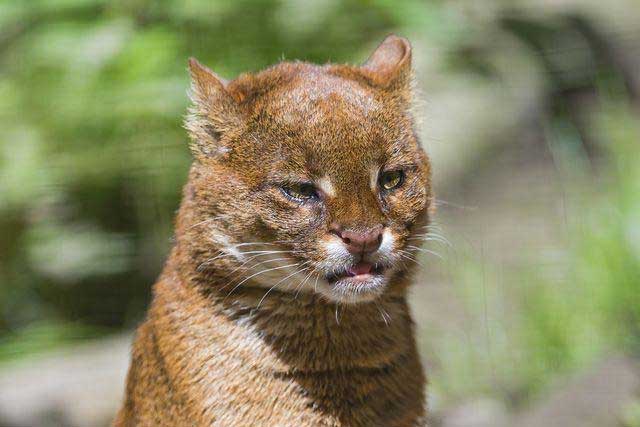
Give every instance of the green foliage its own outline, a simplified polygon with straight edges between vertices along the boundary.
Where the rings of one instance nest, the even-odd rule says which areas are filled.
[[[19,357],[29,356],[41,354],[66,344],[70,344],[82,340],[86,340],[98,337],[106,333],[96,328],[81,324],[66,323],[50,321],[46,323],[33,323],[15,333],[4,334],[0,339],[0,362],[11,361]]]
[[[187,104],[188,76],[186,70],[188,56],[195,56],[228,78],[243,71],[259,69],[284,57],[318,61],[364,59],[364,51],[398,24],[393,5],[352,1],[309,4],[296,1],[167,1],[75,0],[35,1],[7,0],[0,3],[0,227],[4,236],[0,245],[0,334],[17,334],[33,322],[61,321],[61,326],[71,322],[109,328],[131,327],[140,319],[154,279],[170,245],[171,225],[190,160],[181,123]]]
[[[621,426],[625,427],[640,427],[640,401],[636,401],[624,409]]]
[[[593,118],[595,131],[601,136],[604,167],[595,179],[585,168],[591,168],[575,151],[576,147],[568,140],[576,136],[565,132],[555,132],[550,137],[558,167],[565,173],[568,246],[565,252],[557,255],[562,265],[560,274],[536,266],[532,260],[503,272],[470,254],[458,255],[454,282],[459,288],[471,316],[467,332],[469,339],[464,345],[453,339],[441,343],[442,358],[447,361],[443,374],[435,383],[445,396],[460,397],[476,394],[500,395],[516,404],[533,396],[542,390],[558,375],[573,373],[586,368],[600,357],[613,352],[624,352],[637,355],[640,350],[640,248],[638,234],[640,227],[640,122],[620,100],[607,103]],[[504,304],[516,304],[508,310]]]

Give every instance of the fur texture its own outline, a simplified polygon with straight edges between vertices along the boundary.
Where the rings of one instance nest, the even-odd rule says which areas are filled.
[[[147,319],[137,332],[123,406],[116,420],[115,426],[364,426],[404,427],[424,425],[424,374],[419,361],[406,296],[416,251],[432,206],[429,162],[417,139],[411,114],[411,48],[405,39],[390,35],[362,66],[281,63],[256,74],[245,74],[228,83],[194,60],[190,60],[193,105],[186,120],[194,159],[176,223],[176,243],[156,286]],[[371,243],[354,250],[353,236],[366,236]]]

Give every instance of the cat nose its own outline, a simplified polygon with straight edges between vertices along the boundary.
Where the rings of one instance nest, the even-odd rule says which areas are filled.
[[[344,230],[338,226],[332,226],[331,231],[341,238],[349,252],[353,254],[357,254],[370,253],[374,252],[379,248],[382,241],[383,225],[379,225],[363,232],[350,230]]]

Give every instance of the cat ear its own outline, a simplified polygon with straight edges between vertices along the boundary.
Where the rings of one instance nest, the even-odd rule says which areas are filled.
[[[394,88],[407,87],[411,79],[411,45],[407,39],[394,35],[389,35],[375,50],[367,60],[360,68],[364,73],[375,85],[387,88]]]
[[[189,58],[189,69],[191,77],[191,87],[190,96],[192,103],[185,121],[185,126],[192,141],[191,148],[195,155],[203,154],[208,157],[227,152],[221,141],[225,133],[241,125],[241,115],[239,107],[236,101],[228,92],[226,87],[228,83],[194,58]]]

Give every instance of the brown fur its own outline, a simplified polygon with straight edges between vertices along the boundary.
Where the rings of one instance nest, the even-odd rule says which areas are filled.
[[[424,426],[424,375],[416,349],[413,325],[405,298],[415,251],[407,248],[427,223],[431,206],[430,169],[427,157],[419,146],[410,113],[411,93],[411,51],[407,40],[390,35],[363,66],[330,65],[320,66],[299,62],[279,64],[259,73],[242,75],[228,84],[194,60],[190,61],[194,105],[186,122],[194,158],[176,225],[176,244],[156,285],[148,318],[137,332],[123,406],[114,425],[119,426]],[[329,231],[333,223],[356,232],[383,224],[393,242],[387,258],[376,261],[386,268],[377,282],[331,282],[325,279],[339,263],[356,261],[346,255],[330,257],[327,243],[341,242]],[[300,203],[285,196],[280,186],[299,179],[324,183],[316,201]],[[405,183],[395,191],[383,192],[375,186],[382,167],[406,170]]]

